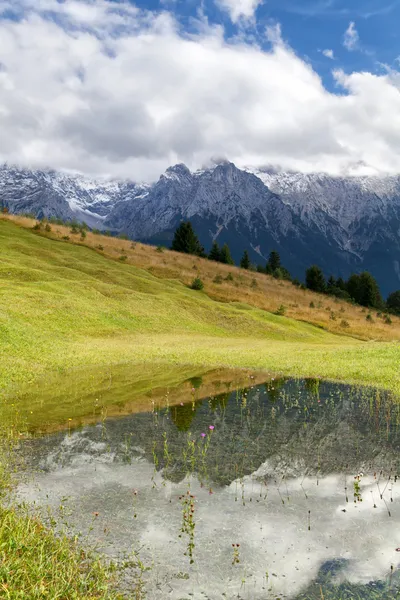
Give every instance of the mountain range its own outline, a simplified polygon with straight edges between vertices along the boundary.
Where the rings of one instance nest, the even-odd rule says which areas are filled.
[[[238,262],[245,249],[249,250],[252,262],[263,265],[272,249],[279,251],[283,263],[296,278],[304,279],[304,270],[313,263],[319,264],[327,275],[347,277],[350,273],[368,270],[375,276],[384,295],[400,288],[400,176],[359,176],[339,177],[318,173],[305,174],[268,169],[238,168],[231,162],[222,162],[192,173],[183,163],[172,166],[154,184],[144,184],[131,181],[99,181],[76,175],[44,170],[29,170],[7,165],[0,166],[0,204],[14,213],[30,213],[38,217],[54,217],[84,221],[91,227],[126,234],[133,239],[167,246],[171,243],[174,231],[181,220],[190,220],[205,248],[209,249],[213,240],[229,244],[234,259]]]

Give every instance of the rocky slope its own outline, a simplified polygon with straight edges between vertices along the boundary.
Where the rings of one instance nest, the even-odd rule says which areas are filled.
[[[376,276],[385,294],[400,287],[400,177],[334,177],[322,174],[283,173],[272,170],[238,169],[232,163],[226,162],[193,173],[182,163],[169,168],[155,184],[147,185],[126,181],[94,181],[83,177],[47,171],[30,171],[7,166],[0,167],[0,203],[14,212],[29,212],[39,216],[55,216],[67,219],[85,220],[90,226],[125,233],[136,239],[168,245],[176,227],[182,219],[190,219],[207,249],[214,240],[229,244],[237,261],[245,248],[251,249],[252,261],[263,264],[271,249],[279,250],[286,266],[295,276],[302,278],[306,267],[315,261],[329,274],[347,276],[354,270],[368,269]]]
[[[140,186],[130,182],[108,181],[98,181],[76,175],[70,175],[53,171],[35,171],[2,165],[0,169],[0,204],[15,213],[33,213],[37,218],[48,217],[55,217],[65,219],[84,221],[90,226],[102,228],[104,219],[109,215],[113,207],[123,198],[138,194],[149,186]]]

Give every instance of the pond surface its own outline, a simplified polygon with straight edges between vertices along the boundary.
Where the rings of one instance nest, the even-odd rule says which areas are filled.
[[[168,396],[159,408],[149,401],[148,412],[113,418],[28,440],[22,447],[26,473],[36,472],[33,477],[22,478],[18,491],[20,499],[50,507],[60,523],[66,522],[71,530],[86,533],[107,555],[120,559],[134,551],[148,570],[128,569],[121,574],[122,588],[131,594],[141,575],[149,599],[163,599],[304,599],[397,598],[400,594],[400,480],[400,406],[384,393],[315,381],[272,380],[259,386],[249,377],[249,387],[231,391],[226,383],[217,395],[200,400],[195,380],[187,401],[173,406]]]

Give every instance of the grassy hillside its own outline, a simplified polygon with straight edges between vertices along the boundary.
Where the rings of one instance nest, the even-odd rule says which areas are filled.
[[[242,303],[274,313],[282,304],[286,310],[286,316],[322,327],[331,332],[367,340],[375,340],[390,341],[396,339],[400,340],[400,319],[392,316],[392,324],[385,323],[383,315],[378,316],[375,310],[371,314],[372,320],[367,320],[368,310],[341,300],[297,288],[289,282],[276,280],[272,277],[238,268],[175,252],[165,249],[161,252],[156,247],[91,233],[82,241],[79,233],[74,234],[66,227],[55,225],[48,234],[42,227],[41,235],[60,240],[68,236],[70,243],[87,246],[110,258],[140,267],[159,278],[175,279],[189,286],[194,277],[200,276],[205,285],[205,291],[210,298],[218,301]],[[32,228],[36,221],[18,216],[10,216],[6,218],[26,228]]]
[[[0,267],[0,387],[2,394],[15,393],[21,385],[29,384],[54,372],[63,373],[72,368],[90,367],[127,362],[152,365],[156,362],[167,365],[189,365],[214,368],[223,366],[255,368],[294,375],[315,376],[374,384],[400,390],[400,379],[396,366],[399,355],[397,344],[364,343],[346,336],[339,336],[304,322],[274,315],[242,301],[232,294],[233,302],[227,303],[230,288],[225,288],[225,303],[210,299],[208,285],[204,293],[193,291],[176,279],[158,279],[151,272],[132,264],[140,252],[137,244],[126,261],[112,260],[82,245],[49,239],[3,218],[0,222]],[[243,295],[252,293],[246,287],[247,277],[269,279],[263,275],[250,274],[190,257],[182,257],[196,266],[191,275],[206,267],[215,271],[231,270],[235,278],[243,277],[243,281],[232,289]],[[167,268],[169,261],[182,258],[174,253],[162,253],[146,248],[150,260],[157,253],[159,262]],[[130,248],[130,242],[108,240],[113,244]],[[290,286],[292,293],[312,295]],[[60,236],[65,233],[61,230],[50,234]],[[97,237],[97,245],[108,239]],[[282,301],[269,299],[275,306]],[[324,303],[332,303],[331,299],[323,298]],[[95,237],[89,234],[88,244]],[[397,332],[397,323],[390,331]]]

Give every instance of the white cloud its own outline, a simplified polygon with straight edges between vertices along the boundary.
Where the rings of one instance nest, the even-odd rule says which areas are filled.
[[[263,0],[217,0],[220,7],[228,12],[233,23],[237,23],[240,19],[244,19],[248,20],[253,18],[257,9],[263,2]]]
[[[322,53],[324,56],[333,60],[335,57],[334,58],[334,53],[332,49],[324,49],[322,52]]]
[[[24,15],[24,19],[0,20],[0,161],[80,171],[90,174],[129,177],[139,180],[155,179],[171,163],[183,161],[191,168],[197,168],[214,156],[227,157],[239,166],[272,164],[301,171],[352,172],[400,172],[400,111],[399,74],[393,71],[379,75],[335,71],[334,76],[342,94],[336,96],[325,89],[319,76],[282,41],[279,25],[267,31],[273,49],[267,52],[238,40],[226,43],[221,27],[209,27],[203,21],[197,34],[183,35],[170,13],[141,12],[131,5],[102,0],[91,1],[15,0],[12,8]],[[0,0],[0,13],[6,2]]]
[[[350,22],[348,27],[344,35],[343,44],[347,50],[352,51],[356,49],[359,41],[359,35],[355,27],[355,22]]]
[[[265,31],[266,37],[266,38],[269,42],[275,46],[282,46],[283,44],[281,26],[279,23],[275,23],[275,24],[267,26]]]

